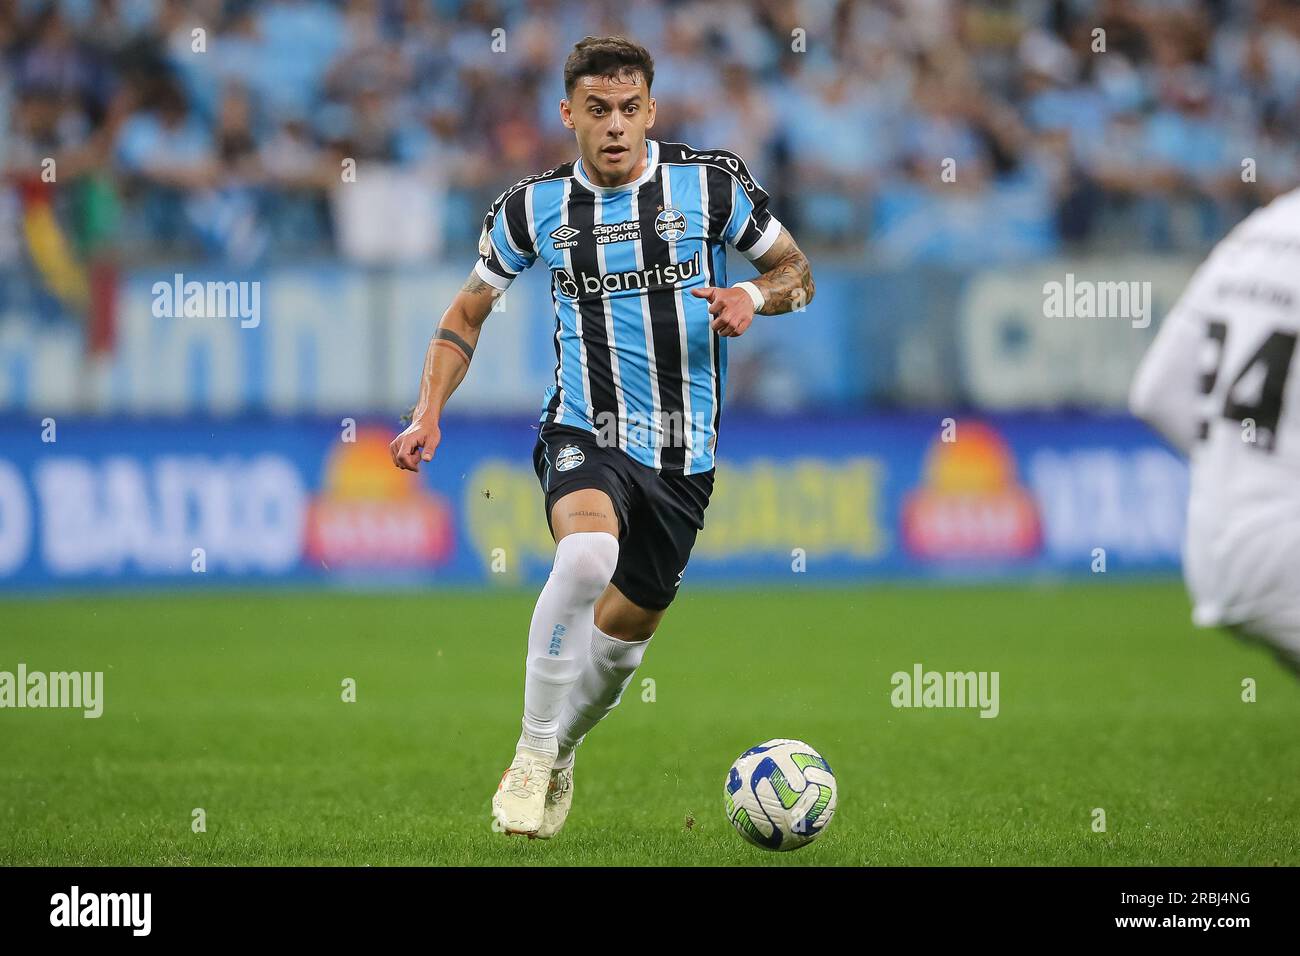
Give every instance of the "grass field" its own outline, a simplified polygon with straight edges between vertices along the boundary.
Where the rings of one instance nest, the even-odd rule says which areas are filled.
[[[1189,626],[1187,600],[1178,584],[1085,584],[1065,587],[937,589],[890,586],[847,590],[683,591],[620,708],[592,734],[578,755],[574,813],[565,832],[549,843],[500,836],[489,829],[489,799],[518,734],[523,642],[534,595],[520,592],[389,596],[256,594],[0,601],[0,670],[104,670],[106,710],[97,721],[63,710],[0,710],[0,864],[1300,864],[1300,687],[1263,652]],[[724,773],[740,750],[774,735],[804,738],[826,755],[840,782],[839,813],[819,841],[792,854],[772,854],[744,844],[721,814]],[[889,676],[918,663],[935,670],[1000,671],[1000,716],[981,720],[973,710],[894,709]],[[1258,681],[1257,703],[1240,699],[1245,676]],[[341,702],[341,681],[357,680],[357,702]],[[206,811],[207,833],[191,832],[191,810]],[[1107,832],[1092,832],[1093,808],[1105,809]],[[642,677],[654,679],[655,701],[642,701]]]

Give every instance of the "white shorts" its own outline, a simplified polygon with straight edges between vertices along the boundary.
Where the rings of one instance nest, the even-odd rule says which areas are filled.
[[[1238,525],[1229,545],[1208,535],[1198,535],[1194,525],[1184,555],[1184,570],[1188,588],[1194,602],[1193,621],[1199,627],[1226,627],[1242,638],[1262,641],[1273,647],[1288,665],[1300,673],[1300,530],[1294,523],[1277,523],[1268,528],[1257,522],[1251,527]]]
[[[1272,612],[1231,626],[1230,630],[1238,637],[1253,642],[1263,642],[1272,648],[1281,661],[1300,676],[1300,605],[1288,610]]]

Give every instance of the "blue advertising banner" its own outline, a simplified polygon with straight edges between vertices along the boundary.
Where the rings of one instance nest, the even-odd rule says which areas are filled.
[[[387,421],[342,419],[56,419],[0,420],[0,590],[237,585],[380,587],[513,585],[543,581],[554,554],[530,457],[537,434],[530,415],[446,419],[436,459],[417,476],[393,468],[386,447],[397,429]],[[1187,480],[1185,464],[1139,423],[1124,417],[999,416],[959,417],[881,415],[849,418],[724,417],[714,495],[684,581],[806,583],[897,578],[967,580],[1177,571],[1183,534]]]

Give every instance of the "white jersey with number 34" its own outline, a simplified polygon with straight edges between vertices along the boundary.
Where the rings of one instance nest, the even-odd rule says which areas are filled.
[[[1218,244],[1165,321],[1138,372],[1131,391],[1131,408],[1190,456],[1191,479],[1184,573],[1195,604],[1194,619],[1202,627],[1293,617],[1300,626],[1300,359],[1296,354],[1300,322],[1300,188],[1253,213]]]

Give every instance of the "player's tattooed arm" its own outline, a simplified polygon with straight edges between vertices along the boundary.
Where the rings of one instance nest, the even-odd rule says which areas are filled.
[[[440,346],[451,351],[454,356],[463,360],[467,367],[471,361],[481,328],[503,291],[487,284],[474,269],[467,278],[451,306],[443,316],[430,347]]]
[[[770,249],[754,262],[761,274],[751,281],[765,297],[764,305],[756,312],[766,315],[776,315],[800,310],[812,301],[816,289],[809,261],[786,228],[782,227],[778,236]]]
[[[434,334],[433,344],[451,348],[457,351],[467,364],[472,360],[474,349],[463,337],[451,329],[440,327]]]
[[[470,274],[463,285],[461,291],[467,293],[476,295],[481,294],[486,294],[494,298],[499,294],[497,290],[481,279],[476,270],[470,272]]]
[[[439,420],[445,404],[467,373],[482,327],[501,293],[472,272],[443,315],[427,349],[420,387],[419,400],[402,419],[408,426],[389,446],[396,467],[417,472],[421,461],[431,461],[440,437]]]
[[[700,287],[691,290],[691,295],[709,300],[710,328],[722,336],[739,336],[749,328],[755,314],[774,315],[801,310],[812,300],[815,290],[810,264],[788,231],[783,226],[771,248],[754,261],[761,274],[746,283],[761,292],[764,304],[756,310],[754,306],[756,299],[752,294],[753,289],[740,284],[728,288]]]

